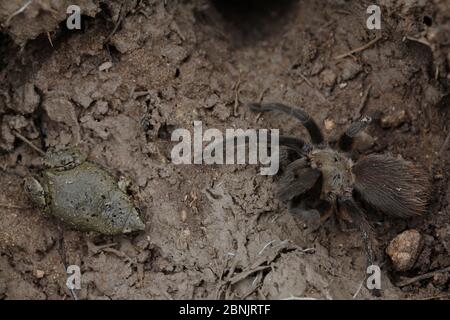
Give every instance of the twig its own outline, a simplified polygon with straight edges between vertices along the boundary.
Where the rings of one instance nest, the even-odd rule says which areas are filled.
[[[436,295],[423,298],[420,300],[429,300],[442,299],[444,298],[449,299],[450,297],[450,293],[445,293],[443,294],[438,294]]]
[[[366,90],[363,96],[358,109],[358,117],[361,117],[362,115],[362,113],[367,103],[370,93],[372,86],[373,85],[369,85]]]
[[[24,142],[41,155],[44,156],[45,156],[45,152],[39,148],[37,147],[30,141],[22,135],[16,131],[14,129],[13,131],[14,135]]]
[[[7,19],[5,23],[5,26],[8,26],[12,18],[18,15],[26,10],[29,5],[34,1],[32,0],[30,0],[21,7],[10,15]]]
[[[51,44],[52,48],[54,47],[50,33],[51,32],[47,32],[47,36],[50,44]]]
[[[418,281],[424,280],[432,277],[437,274],[441,273],[450,272],[450,266],[448,266],[448,267],[417,276],[412,278],[406,279],[397,283],[396,286],[401,287],[408,285],[409,285]]]
[[[315,91],[316,95],[320,98],[325,102],[328,103],[328,101],[326,97],[320,92],[308,78],[300,72],[298,72],[298,73],[303,80]]]
[[[234,87],[235,89],[235,95],[234,106],[233,113],[234,111],[234,116],[238,116],[237,110],[239,105],[239,96],[241,80],[241,70],[239,70],[239,74],[238,79]]]
[[[252,288],[245,294],[239,299],[244,300],[256,291],[262,286],[262,283],[260,283],[258,284]]]
[[[10,209],[25,210],[32,209],[32,207],[25,207],[9,204],[1,204],[0,202],[0,207],[8,209]]]
[[[107,37],[104,42],[104,44],[107,44],[115,33],[116,33],[119,27],[120,26],[125,15],[124,13],[125,11],[124,9],[125,5],[125,1],[123,1],[120,9],[119,16],[113,29],[111,32]]]
[[[422,38],[420,39],[409,36],[405,36],[403,39],[403,41],[406,40],[408,40],[422,44],[431,48],[431,44],[429,42]]]
[[[271,268],[271,266],[267,265],[265,266],[260,266],[250,270],[242,272],[238,274],[229,280],[230,285],[236,284],[238,282],[259,271],[265,270]]]
[[[269,246],[276,241],[279,241],[277,240],[272,240],[270,241],[264,245],[264,247],[259,251],[257,255],[261,255],[264,250]]]
[[[356,299],[356,298],[360,292],[363,286],[365,281],[366,281],[366,277],[364,277],[364,278],[361,282],[357,290],[353,296],[352,299]]]
[[[268,90],[268,89],[266,86],[261,92],[259,96],[257,102],[258,100],[258,104],[261,104],[263,100],[265,94]],[[255,120],[256,123],[261,116],[263,114],[260,112],[256,115]]]
[[[346,53],[336,56],[335,57],[336,60],[341,59],[354,54],[355,53],[363,51],[367,49],[376,43],[382,38],[381,36],[377,36],[376,38],[370,41],[366,44],[360,47],[354,49]]]

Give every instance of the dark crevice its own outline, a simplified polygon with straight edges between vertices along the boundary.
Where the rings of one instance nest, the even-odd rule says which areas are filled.
[[[431,17],[429,16],[424,16],[423,19],[423,23],[428,26],[432,26],[433,21]]]
[[[0,33],[0,71],[4,69],[8,63],[8,57],[11,53],[11,51],[12,51],[16,52],[18,48],[17,47],[14,43],[9,35],[5,33]]]
[[[245,41],[251,42],[261,40],[280,31],[288,20],[287,17],[292,12],[298,1],[292,0],[279,0],[275,1],[271,0],[210,0],[213,6],[220,14],[223,18],[226,24],[225,31],[234,37],[239,36]]]

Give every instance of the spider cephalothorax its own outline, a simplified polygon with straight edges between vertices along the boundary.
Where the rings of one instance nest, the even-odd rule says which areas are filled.
[[[369,263],[373,264],[372,250],[369,245],[367,224],[363,217],[364,213],[356,198],[389,215],[404,218],[423,214],[426,210],[426,206],[429,193],[429,182],[426,174],[410,162],[387,155],[367,155],[353,162],[348,154],[352,147],[354,137],[372,121],[369,117],[364,117],[351,125],[340,137],[338,143],[339,150],[332,149],[324,139],[320,129],[315,122],[305,111],[278,103],[271,103],[265,104],[253,103],[249,105],[251,110],[257,112],[280,111],[293,116],[299,120],[307,130],[311,139],[311,143],[292,137],[280,136],[279,143],[296,153],[293,161],[284,169],[277,194],[280,199],[288,204],[290,211],[294,213],[299,213],[306,219],[314,218],[322,221],[333,213],[337,213],[339,217],[349,220],[359,226],[363,235]]]

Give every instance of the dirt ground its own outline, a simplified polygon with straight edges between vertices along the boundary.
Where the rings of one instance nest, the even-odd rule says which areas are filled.
[[[407,1],[282,0],[278,1],[197,0],[141,1],[49,1],[0,0],[0,299],[71,299],[63,263],[82,267],[82,289],[77,291],[78,299],[282,299],[286,298],[375,299],[364,287],[358,292],[365,275],[366,259],[358,231],[343,232],[332,219],[314,231],[273,196],[278,177],[259,176],[259,166],[181,166],[170,163],[171,133],[175,128],[192,129],[193,120],[202,120],[204,128],[280,128],[282,133],[301,137],[307,134],[296,121],[279,114],[256,117],[244,104],[261,98],[303,107],[325,128],[325,136],[333,141],[360,113],[372,115],[376,120],[358,146],[359,153],[392,153],[422,165],[428,171],[433,187],[428,213],[423,217],[403,221],[368,212],[375,230],[382,259],[382,299],[449,299],[449,271],[399,288],[398,281],[450,266],[449,155],[448,149],[450,88],[450,4],[447,0]],[[130,192],[147,225],[144,233],[111,237],[73,231],[34,209],[22,190],[22,178],[29,174],[37,175],[42,167],[41,157],[14,135],[14,129],[44,150],[52,146],[77,145],[89,153],[89,159],[101,165],[117,176],[131,179]],[[403,273],[395,272],[384,250],[392,238],[402,231],[413,227],[424,236],[424,246],[413,269]],[[82,9],[82,30],[67,30],[65,21],[68,4],[79,4]],[[382,30],[366,29],[367,6],[375,2],[382,7]],[[356,48],[362,49],[345,57],[336,57]],[[365,48],[360,48],[378,36],[379,40]]]

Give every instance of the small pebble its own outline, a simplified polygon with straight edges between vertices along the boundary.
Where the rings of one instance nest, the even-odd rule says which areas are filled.
[[[35,270],[35,277],[39,279],[41,279],[45,276],[45,272],[42,270]]]
[[[332,70],[328,69],[324,69],[326,70],[322,71],[321,76],[322,82],[328,87],[333,87],[336,81],[337,77],[335,73]]]
[[[96,112],[99,114],[103,115],[107,113],[108,111],[108,103],[105,101],[98,101],[96,104]]]
[[[99,67],[99,71],[105,71],[109,69],[113,66],[113,63],[109,61],[102,63]]]
[[[433,285],[440,287],[445,285],[449,279],[449,277],[447,273],[438,273],[434,275],[432,281]]]
[[[335,124],[333,120],[329,119],[325,119],[324,122],[324,126],[327,131],[330,131],[334,129],[335,128]]]
[[[181,221],[184,222],[187,220],[187,212],[186,210],[182,210],[181,213]]]
[[[399,110],[391,113],[387,115],[382,116],[380,120],[381,120],[381,127],[386,128],[394,128],[398,127],[407,121],[407,115],[405,110]]]
[[[419,254],[422,247],[423,242],[421,234],[417,231],[412,229],[403,232],[395,237],[390,243],[387,248],[386,251],[392,262],[395,270],[402,272],[410,270],[413,266]]]
[[[214,106],[220,102],[220,98],[215,94],[211,94],[213,95],[208,96],[205,100],[203,104],[203,107],[206,109],[210,109],[214,107]]]
[[[367,151],[373,147],[375,143],[375,139],[369,134],[367,132],[361,131],[355,138],[354,144],[353,148],[361,152]]]

